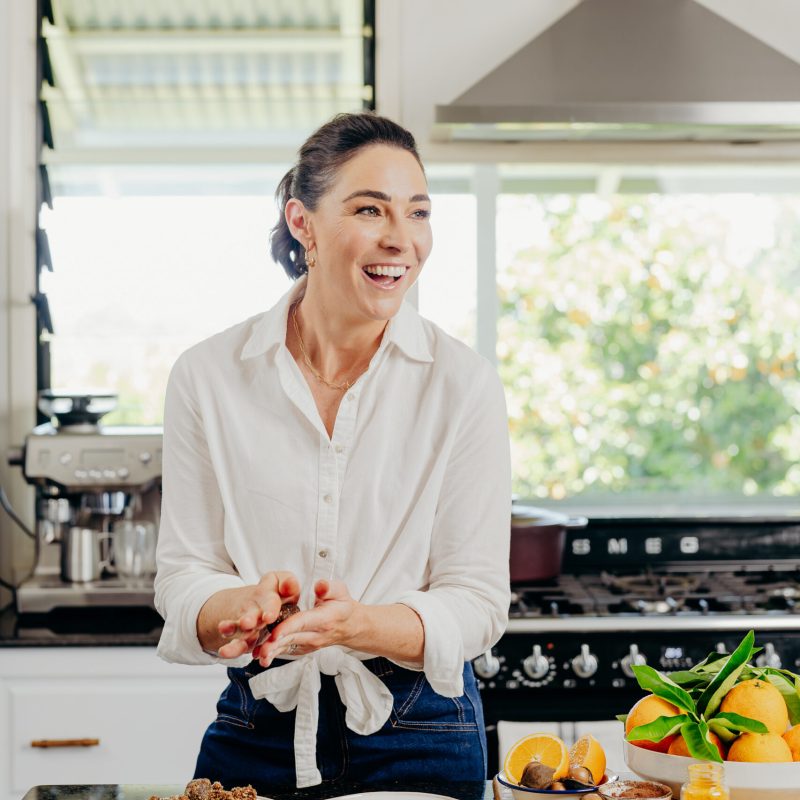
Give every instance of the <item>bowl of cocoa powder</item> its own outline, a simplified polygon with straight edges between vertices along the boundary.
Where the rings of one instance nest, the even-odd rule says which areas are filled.
[[[670,787],[664,784],[651,781],[629,780],[622,780],[602,787],[598,787],[597,792],[603,800],[672,800],[673,796]]]

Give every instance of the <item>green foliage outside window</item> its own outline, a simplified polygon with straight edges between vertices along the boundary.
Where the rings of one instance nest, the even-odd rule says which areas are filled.
[[[532,245],[498,270],[501,309],[498,330],[498,363],[508,397],[516,493],[526,497],[553,498],[677,494],[696,497],[800,495],[800,198],[792,196],[732,196],[727,203],[706,195],[581,196],[552,195],[532,201]],[[748,209],[762,221],[760,237],[748,236]]]

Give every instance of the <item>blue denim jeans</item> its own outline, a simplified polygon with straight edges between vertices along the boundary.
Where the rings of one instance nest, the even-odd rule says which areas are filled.
[[[380,730],[368,736],[358,735],[345,726],[345,711],[332,676],[321,675],[317,745],[317,762],[324,785],[386,786],[395,783],[419,784],[433,779],[484,782],[486,774],[486,742],[481,702],[471,664],[464,664],[464,694],[455,698],[442,697],[433,690],[422,672],[409,671],[379,657],[363,663],[385,683],[395,697],[390,717]],[[205,732],[194,776],[221,782],[227,788],[250,784],[262,795],[274,795],[276,790],[295,788],[294,736],[295,712],[280,712],[265,699],[254,700],[247,681],[264,669],[255,661],[246,667],[228,669],[230,682],[217,703],[217,718]]]

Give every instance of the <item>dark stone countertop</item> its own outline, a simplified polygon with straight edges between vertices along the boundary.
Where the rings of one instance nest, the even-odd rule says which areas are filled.
[[[494,796],[491,782],[473,782],[465,783],[445,782],[431,783],[420,784],[392,784],[370,787],[342,784],[314,787],[269,795],[276,800],[318,800],[369,791],[388,791],[396,793],[398,800],[416,793],[425,793],[463,800],[493,800]],[[31,788],[21,800],[147,800],[152,796],[167,798],[183,791],[182,785],[119,784],[102,785],[44,785]]]
[[[0,647],[64,647],[157,646],[164,620],[152,608],[127,607],[110,608],[103,607],[59,608],[45,614],[31,614],[19,615],[13,606],[8,606],[0,612]]]

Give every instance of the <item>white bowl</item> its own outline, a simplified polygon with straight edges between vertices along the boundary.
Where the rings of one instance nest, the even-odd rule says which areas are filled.
[[[552,798],[552,800],[568,800],[572,798],[579,800],[586,794],[595,791],[597,787],[577,790],[563,790],[535,789],[518,785],[510,781],[503,771],[497,775],[497,780],[501,785],[510,789],[515,800],[545,800],[545,798]],[[616,780],[619,776],[606,772],[604,779],[599,787]]]
[[[723,765],[726,785],[730,791],[731,800],[800,800],[800,762],[786,763],[751,763],[726,761]],[[681,786],[688,780],[688,766],[693,763],[700,763],[696,759],[666,754],[645,749],[624,741],[624,758],[629,769],[644,779],[660,782],[669,785],[675,796],[679,795]]]

